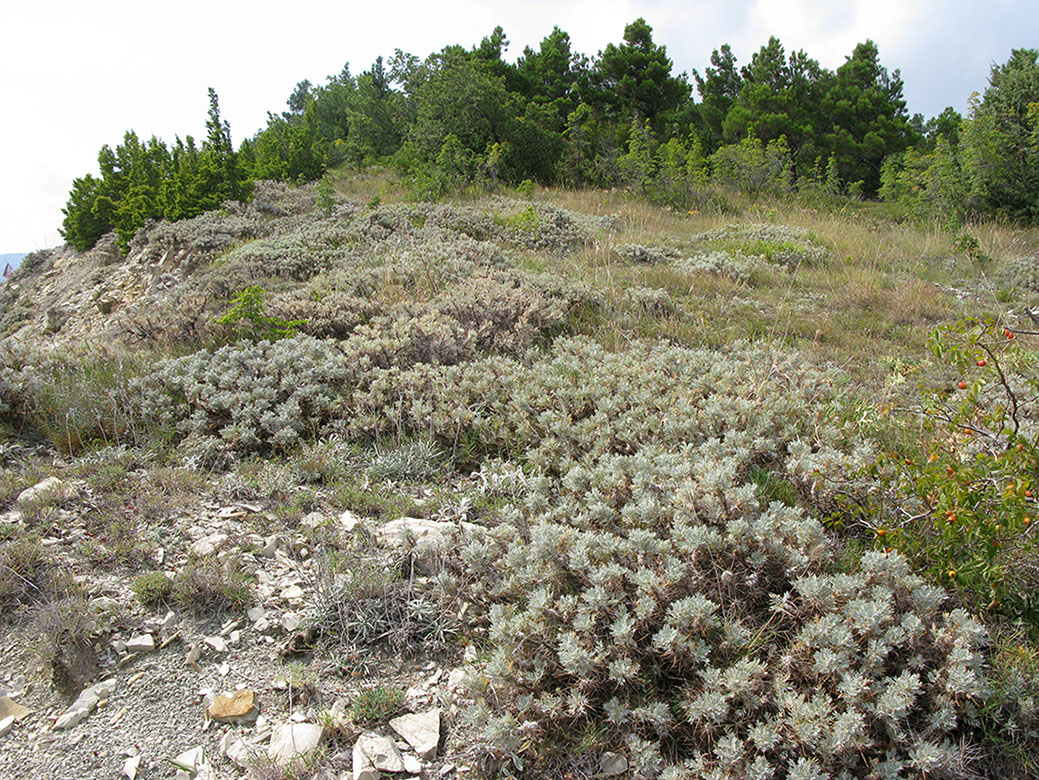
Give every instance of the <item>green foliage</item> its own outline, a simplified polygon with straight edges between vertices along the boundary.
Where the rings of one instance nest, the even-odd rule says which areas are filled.
[[[184,143],[178,138],[172,149],[155,136],[143,144],[132,130],[114,151],[106,144],[99,153],[100,180],[90,175],[75,180],[64,213],[62,232],[64,239],[81,251],[91,248],[101,236],[112,230],[116,231],[118,247],[125,253],[134,234],[150,220],[187,218],[218,207],[226,200],[245,200],[251,192],[232,145],[228,123],[221,121],[216,93],[209,89],[210,106],[207,124],[208,137],[200,150],[189,135]]]
[[[1007,62],[1001,65],[993,65],[988,86],[980,101],[975,94],[970,103],[970,115],[962,134],[962,143],[965,149],[965,165],[971,181],[972,195],[980,199],[991,212],[1033,221],[1039,216],[1039,130],[1039,49],[1015,49]]]
[[[964,320],[949,328],[935,330],[929,343],[936,357],[956,371],[946,386],[927,392],[918,410],[931,437],[917,458],[886,454],[869,470],[883,485],[885,504],[870,507],[869,521],[881,545],[901,549],[932,577],[956,589],[975,607],[997,611],[1012,619],[1034,621],[1039,616],[1034,573],[1039,554],[1034,523],[1039,522],[1039,407],[1039,379],[1034,370],[1034,352],[1020,345],[1017,334],[991,320]]]
[[[268,316],[263,313],[266,293],[262,287],[254,285],[242,290],[232,298],[232,305],[228,312],[215,320],[216,324],[231,326],[233,332],[236,337],[256,341],[262,340],[273,341],[295,335],[301,327],[306,324],[304,320],[287,320],[276,317]]]
[[[749,135],[738,144],[723,146],[711,155],[712,181],[722,186],[730,187],[749,194],[762,194],[781,195],[791,190],[791,164],[789,149],[783,136],[766,144]]]
[[[161,438],[161,432],[146,425],[138,414],[130,387],[132,380],[144,373],[145,358],[116,351],[106,352],[66,350],[43,355],[30,352],[7,355],[0,367],[0,402],[4,418],[17,429],[41,434],[62,451],[73,454],[92,443],[114,444],[124,442],[142,443],[153,436]]]
[[[174,588],[174,582],[165,573],[156,571],[144,574],[135,578],[131,584],[134,595],[141,604],[146,607],[157,607],[170,598]]]
[[[404,697],[404,692],[400,689],[387,686],[378,686],[364,689],[354,696],[350,705],[350,711],[354,719],[359,722],[368,725],[384,723],[399,713],[402,709]]]

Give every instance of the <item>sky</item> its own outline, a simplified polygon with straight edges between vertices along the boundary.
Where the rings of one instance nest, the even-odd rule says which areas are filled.
[[[591,55],[622,39],[625,26],[641,16],[651,25],[655,42],[666,46],[676,72],[704,71],[713,50],[728,42],[741,65],[775,34],[789,52],[801,49],[830,70],[839,66],[860,41],[875,40],[884,67],[901,70],[909,112],[931,117],[950,105],[965,114],[970,93],[985,90],[991,64],[1005,62],[1013,49],[1039,47],[1039,3],[1034,0],[539,0],[446,0],[358,2],[239,0],[39,0],[8,5],[0,17],[0,252],[27,252],[60,244],[61,211],[74,178],[97,172],[97,153],[104,143],[114,147],[128,130],[172,142],[175,135],[204,138],[209,86],[219,94],[222,119],[229,121],[235,144],[265,127],[267,112],[281,112],[295,84],[304,78],[318,84],[348,64],[355,75],[368,68],[379,54],[387,58],[398,48],[422,57],[449,44],[474,45],[501,24],[510,43],[505,57],[514,61],[527,45],[535,47],[556,25],[570,34],[573,50]]]

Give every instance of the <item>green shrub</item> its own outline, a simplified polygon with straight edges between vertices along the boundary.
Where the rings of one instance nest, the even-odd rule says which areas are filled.
[[[159,606],[172,596],[174,582],[165,573],[156,571],[136,577],[132,582],[131,587],[137,600],[144,606],[150,608]]]
[[[172,580],[169,597],[181,607],[196,614],[219,614],[227,611],[242,612],[249,601],[248,575],[231,564],[214,559],[190,560]]]
[[[371,688],[367,688],[357,693],[351,701],[350,710],[355,720],[361,723],[369,725],[384,723],[401,711],[405,694],[401,689],[385,686],[377,686]]]
[[[1039,375],[1035,370],[1035,352],[1020,343],[1029,335],[1020,336],[991,320],[966,320],[933,332],[929,343],[938,361],[954,370],[947,374],[944,386],[925,391],[916,409],[931,436],[917,457],[894,452],[885,453],[870,470],[882,489],[865,508],[865,519],[882,547],[892,546],[908,554],[922,571],[956,590],[975,608],[989,607],[1014,619],[1039,619],[1039,603],[1036,598],[1039,546],[1033,525],[1039,522]]]
[[[262,340],[273,341],[294,335],[305,322],[298,320],[287,320],[263,314],[265,290],[256,284],[242,290],[232,298],[232,307],[226,314],[216,320],[217,324],[230,326],[236,337],[248,339],[254,341]]]

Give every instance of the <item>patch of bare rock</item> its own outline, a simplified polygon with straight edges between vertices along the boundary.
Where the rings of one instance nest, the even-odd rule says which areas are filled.
[[[383,659],[378,674],[355,677],[317,651],[295,656],[284,651],[304,627],[308,608],[318,597],[316,529],[328,527],[376,540],[375,555],[411,543],[422,555],[433,552],[460,529],[458,524],[403,517],[382,525],[348,512],[308,515],[298,530],[263,532],[265,508],[257,505],[210,505],[195,516],[181,518],[166,534],[155,564],[172,575],[189,560],[218,560],[249,574],[250,602],[241,613],[210,616],[193,614],[175,607],[144,611],[130,590],[132,576],[88,571],[79,578],[92,606],[124,616],[92,646],[99,672],[66,698],[53,687],[48,670],[33,653],[31,633],[23,625],[0,637],[0,777],[55,780],[92,777],[104,778],[204,780],[282,776],[369,780],[386,777],[446,778],[466,776],[459,739],[450,732],[459,708],[457,685],[462,673],[455,658]],[[407,693],[396,717],[356,723],[349,704],[361,690],[385,684]],[[18,503],[32,502],[46,491],[58,491],[64,500],[75,496],[76,486],[46,479]],[[70,547],[68,536],[56,536],[54,546],[60,551]]]

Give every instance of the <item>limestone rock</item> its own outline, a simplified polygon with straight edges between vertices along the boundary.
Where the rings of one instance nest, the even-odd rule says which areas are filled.
[[[0,696],[0,719],[12,716],[16,722],[24,719],[30,712],[29,708],[19,704],[6,696]]]
[[[71,496],[74,491],[72,487],[57,477],[53,476],[45,479],[35,485],[24,490],[17,496],[16,503],[22,505],[48,498],[56,500],[64,500]]]
[[[324,730],[321,725],[309,723],[286,723],[275,727],[272,731],[268,754],[271,759],[281,766],[285,766],[294,758],[308,754],[319,746],[323,737]]]
[[[420,548],[424,547],[431,550],[440,549],[445,543],[445,536],[457,527],[452,523],[419,518],[403,517],[384,524],[378,527],[375,532],[376,538],[380,545],[388,547],[398,547],[404,544],[406,540],[413,539]]]
[[[352,756],[352,780],[380,780],[381,774],[361,747],[360,739],[353,747]]]
[[[405,771],[410,775],[421,775],[423,768],[422,763],[415,757],[410,754],[404,754],[403,758],[405,766]]]
[[[191,549],[194,554],[201,557],[207,557],[212,555],[227,541],[228,537],[226,533],[214,533],[197,540],[192,544]]]
[[[402,755],[393,740],[388,737],[372,732],[365,732],[358,740],[356,744],[368,758],[373,766],[377,769],[392,773],[403,772],[405,767]]]
[[[225,639],[219,636],[215,635],[204,638],[204,643],[217,652],[220,653],[226,652],[227,648],[227,643]]]
[[[142,634],[131,638],[125,643],[127,652],[149,652],[155,649],[155,642],[154,637],[150,634]]]
[[[14,715],[9,715],[3,718],[0,718],[0,738],[4,737],[12,730],[15,719]]]
[[[252,752],[244,739],[233,731],[229,731],[220,739],[220,749],[225,756],[241,768],[247,768],[252,760],[253,756]]]
[[[208,766],[205,754],[203,747],[199,746],[183,752],[171,761],[178,770],[178,777],[185,776],[189,778],[193,778],[202,774],[204,767]]]
[[[349,510],[345,510],[340,515],[338,519],[340,525],[345,531],[350,532],[354,531],[359,526],[363,523],[360,518],[359,518]]]
[[[62,715],[58,717],[54,725],[55,730],[69,729],[79,724],[91,714],[102,699],[107,699],[115,689],[117,682],[115,678],[111,678],[84,690]]]
[[[51,334],[56,333],[67,323],[71,316],[71,313],[62,307],[56,306],[47,310],[46,317],[45,333]]]
[[[625,756],[618,753],[608,752],[603,755],[600,765],[600,772],[602,776],[609,777],[624,774],[628,768],[628,763]]]
[[[219,722],[238,723],[253,718],[259,713],[255,703],[255,692],[247,687],[233,692],[218,695],[206,710],[212,719]]]
[[[130,780],[135,780],[137,776],[142,758],[139,754],[126,759],[123,766],[123,774]]]
[[[413,748],[418,756],[424,760],[429,760],[435,757],[440,738],[441,709],[434,709],[424,713],[407,714],[390,720],[389,725],[396,732]]]

